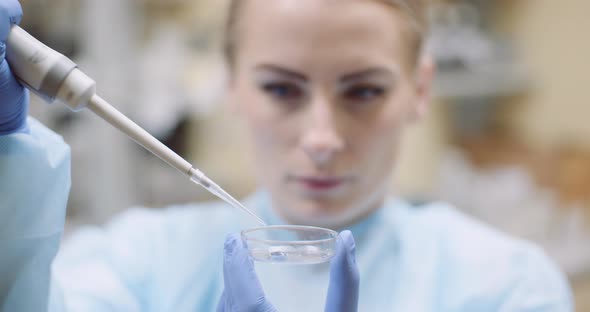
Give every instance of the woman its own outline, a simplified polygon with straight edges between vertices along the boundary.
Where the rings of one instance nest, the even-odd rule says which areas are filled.
[[[416,0],[233,0],[227,32],[226,55],[232,78],[228,92],[231,105],[246,121],[252,135],[260,190],[245,202],[271,224],[289,223],[314,225],[352,231],[357,247],[349,232],[344,232],[330,273],[328,268],[300,269],[296,275],[279,272],[265,280],[264,287],[276,291],[271,301],[266,299],[245,248],[237,236],[229,236],[222,251],[224,236],[250,226],[240,214],[220,203],[173,207],[162,211],[130,210],[103,228],[87,228],[71,239],[55,258],[62,232],[69,184],[69,156],[67,144],[33,119],[25,120],[28,97],[2,61],[0,99],[0,229],[0,306],[9,310],[136,311],[273,311],[275,306],[290,307],[295,311],[306,311],[324,301],[323,280],[330,279],[326,311],[353,311],[357,308],[362,311],[572,311],[571,295],[564,277],[539,249],[525,242],[510,238],[470,219],[442,203],[416,209],[400,200],[387,198],[388,181],[395,162],[404,126],[419,119],[427,111],[433,71],[431,61],[421,53],[424,30],[423,4]],[[15,0],[2,1],[0,39],[5,40],[10,23],[17,22],[20,8]]]

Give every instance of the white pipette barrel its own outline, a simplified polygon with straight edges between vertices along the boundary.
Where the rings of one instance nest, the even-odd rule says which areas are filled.
[[[78,69],[76,64],[63,55],[51,49],[30,35],[21,28],[15,25],[11,30],[7,39],[7,46],[6,57],[14,73],[23,84],[49,102],[62,102],[75,112],[87,108],[154,154],[189,177],[193,174],[191,164],[170,149],[113,107],[96,94],[96,82]]]
[[[87,108],[116,128],[127,135],[136,142],[169,164],[183,173],[191,177],[191,173],[192,165],[187,161],[174,152],[139,126],[100,97],[94,94],[87,105]]]
[[[199,184],[215,195],[252,216],[261,224],[266,224],[253,213],[228,194],[199,170],[195,168],[187,161],[151,135],[96,94],[96,85],[95,81],[82,72],[70,59],[46,46],[15,24],[11,29],[6,44],[6,58],[12,70],[18,79],[31,90],[49,102],[59,101],[65,104],[74,111],[87,108],[155,155],[187,176],[193,181]]]

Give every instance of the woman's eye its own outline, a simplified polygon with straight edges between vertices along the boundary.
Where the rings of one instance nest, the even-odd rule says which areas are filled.
[[[290,100],[297,99],[301,97],[303,92],[299,87],[293,84],[287,83],[269,83],[264,85],[263,86],[263,90],[268,94],[277,99],[286,100]]]
[[[348,89],[345,93],[345,98],[356,101],[367,101],[375,99],[383,96],[385,92],[385,89],[381,87],[367,86],[358,86]]]

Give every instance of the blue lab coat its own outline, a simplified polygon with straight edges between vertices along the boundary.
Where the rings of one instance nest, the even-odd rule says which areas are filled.
[[[33,119],[29,119],[32,134],[14,134],[0,137],[0,311],[214,311],[223,288],[222,275],[223,242],[227,234],[253,226],[242,213],[219,202],[170,207],[159,210],[136,208],[124,212],[103,227],[85,227],[60,247],[70,182],[70,155],[68,147],[61,138]],[[380,209],[351,227],[357,243],[357,261],[361,277],[359,311],[572,311],[572,296],[565,277],[540,249],[527,242],[509,237],[460,213],[448,205],[440,203],[415,208],[400,200],[390,198]],[[325,297],[328,278],[328,265],[292,266],[257,264],[257,272],[270,299],[280,311],[320,311]],[[260,191],[245,201],[271,223],[284,223],[273,213],[267,193]]]

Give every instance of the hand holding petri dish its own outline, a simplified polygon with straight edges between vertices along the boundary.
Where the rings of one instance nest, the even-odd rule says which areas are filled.
[[[330,261],[334,256],[336,252],[336,241],[338,233],[329,229],[308,226],[294,225],[275,225],[273,226],[266,226],[249,229],[241,232],[242,239],[247,245],[250,253],[254,260],[264,262],[290,264],[315,264]]]

